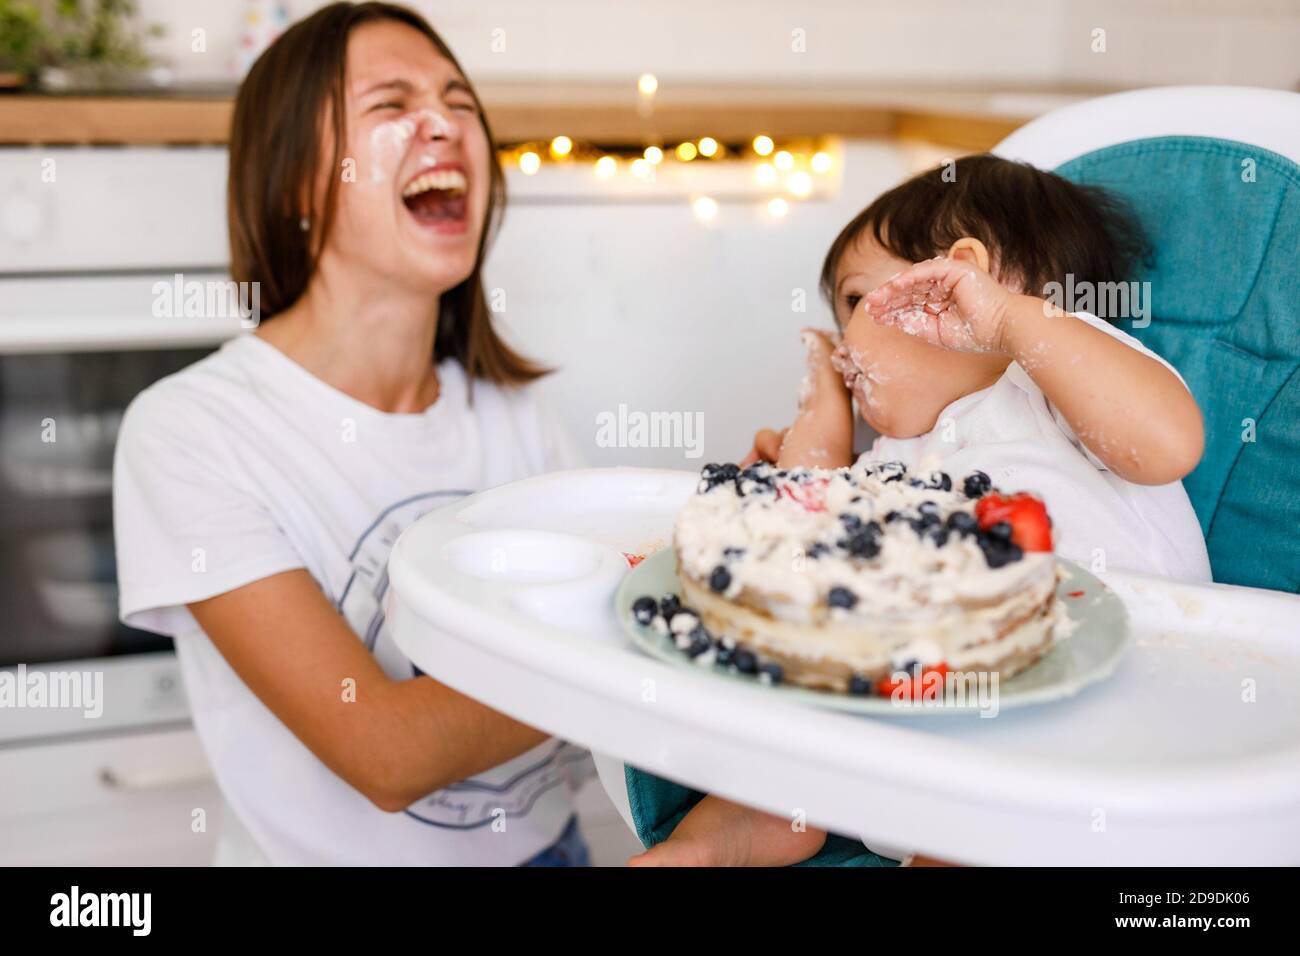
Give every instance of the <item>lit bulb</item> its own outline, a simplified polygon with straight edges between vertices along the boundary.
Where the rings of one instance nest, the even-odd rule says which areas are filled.
[[[777,182],[778,175],[771,163],[765,162],[761,162],[755,168],[755,178],[758,183],[763,186],[772,186]]]
[[[777,151],[773,159],[774,164],[778,170],[785,172],[790,171],[794,165],[794,159],[791,153],[785,150]]]
[[[692,204],[693,212],[696,218],[702,222],[711,222],[716,218],[718,211],[718,204],[716,200],[707,196],[701,196],[694,200]]]
[[[656,75],[649,73],[643,73],[638,80],[638,89],[641,95],[647,97],[653,96],[657,92],[658,86],[658,81]]]
[[[718,143],[714,138],[706,136],[699,140],[698,147],[699,154],[707,158],[710,158],[716,155],[718,151]]]
[[[568,136],[561,135],[556,137],[551,141],[550,148],[552,155],[558,158],[566,157],[572,152],[573,142]]]
[[[531,176],[538,172],[541,164],[540,156],[536,152],[528,151],[519,156],[519,166],[521,171],[526,175]]]
[[[617,160],[612,156],[607,155],[599,158],[596,162],[594,167],[594,171],[597,177],[603,179],[611,178],[617,172]]]
[[[798,171],[791,174],[786,181],[786,188],[794,195],[800,198],[804,198],[811,194],[813,185],[811,177],[806,171]]]
[[[632,161],[631,168],[632,174],[639,179],[646,179],[652,172],[652,167],[644,158],[638,158]]]
[[[661,163],[663,159],[663,150],[656,146],[650,146],[645,149],[643,156],[646,162],[652,165],[657,165]]]
[[[778,196],[771,199],[767,206],[768,211],[771,216],[775,218],[782,218],[789,212],[789,203],[783,198]]]
[[[695,158],[698,152],[696,145],[688,141],[678,145],[676,149],[676,155],[679,160],[685,162],[690,162]]]
[[[754,152],[761,156],[765,156],[770,155],[774,147],[774,143],[772,139],[765,135],[760,135],[755,137],[752,144]]]
[[[819,174],[823,174],[827,172],[832,168],[833,162],[832,157],[826,152],[819,151],[813,155],[810,162],[812,170]]]

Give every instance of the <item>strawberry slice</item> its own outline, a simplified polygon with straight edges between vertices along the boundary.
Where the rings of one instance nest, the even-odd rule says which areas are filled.
[[[1053,551],[1051,524],[1044,502],[1035,496],[1027,493],[1019,493],[1011,496],[988,494],[979,499],[975,507],[976,517],[981,528],[985,530],[1000,522],[1007,522],[1012,527],[1012,542],[1026,551]]]
[[[927,688],[934,695],[941,695],[947,668],[945,663],[940,663],[933,666],[923,668],[919,676],[913,677],[909,675],[882,680],[875,686],[880,696],[893,697],[896,691],[901,690],[901,696],[906,699],[918,700],[923,698]]]
[[[826,510],[825,497],[825,490],[829,483],[828,479],[817,479],[805,482],[788,482],[778,487],[778,497],[787,497],[798,503],[806,510],[812,512],[822,512]]]

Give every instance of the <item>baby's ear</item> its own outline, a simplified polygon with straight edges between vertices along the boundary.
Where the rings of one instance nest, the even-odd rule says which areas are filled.
[[[984,272],[988,272],[990,267],[990,256],[987,248],[979,239],[972,237],[964,237],[957,240],[950,248],[947,254],[948,258],[971,262]]]

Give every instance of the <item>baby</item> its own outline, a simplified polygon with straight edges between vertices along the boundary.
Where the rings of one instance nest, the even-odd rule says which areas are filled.
[[[1141,231],[1115,198],[1022,164],[982,154],[922,174],[885,193],[847,225],[832,244],[822,269],[821,288],[833,307],[838,334],[804,330],[809,363],[796,420],[786,432],[760,431],[749,460],[760,457],[784,467],[837,468],[853,464],[854,405],[879,436],[864,457],[964,475],[980,469],[1004,489],[1033,491],[1043,497],[1053,518],[1057,553],[1099,572],[1120,567],[1187,581],[1211,580],[1204,542],[1181,480],[1199,462],[1204,438],[1199,408],[1172,366],[1094,314],[1063,310],[1052,290],[1092,290],[1094,302],[1128,278],[1142,250]],[[709,795],[687,814],[668,840],[631,861],[636,865],[788,865],[814,856],[825,840],[824,831],[797,831],[789,821]]]

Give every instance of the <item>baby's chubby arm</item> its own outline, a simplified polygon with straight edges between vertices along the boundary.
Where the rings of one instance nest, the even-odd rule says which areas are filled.
[[[989,273],[970,261],[941,257],[914,265],[867,295],[865,304],[875,322],[896,327],[940,347],[962,351],[1003,353],[1021,365],[1068,422],[1081,442],[1120,478],[1140,484],[1157,485],[1180,480],[1196,466],[1203,450],[1204,432],[1199,406],[1177,376],[1161,363],[1036,296],[1014,293],[1000,285]]]
[[[798,415],[786,434],[776,463],[781,468],[804,467],[837,468],[853,464],[853,412],[851,399],[840,374],[831,363],[836,344],[828,333],[806,328],[801,335],[807,351],[807,371],[800,390]]]

